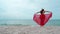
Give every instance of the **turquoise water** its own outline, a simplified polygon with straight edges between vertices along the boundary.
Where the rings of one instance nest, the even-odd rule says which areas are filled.
[[[29,20],[25,19],[27,20],[0,20],[0,25],[39,25],[37,23],[32,20],[28,19]],[[46,23],[47,27],[49,25],[60,26],[60,20],[50,20]]]

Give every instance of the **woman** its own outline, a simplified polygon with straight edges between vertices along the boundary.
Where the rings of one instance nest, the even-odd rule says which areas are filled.
[[[44,15],[45,12],[43,8],[40,12],[40,14],[41,14],[39,18],[40,18],[40,25],[43,26],[44,25],[45,17],[45,13]]]
[[[38,24],[41,26],[44,26],[52,16],[52,12],[48,11],[45,11],[43,8],[42,10],[34,14],[33,20]],[[40,13],[40,14],[39,15],[39,13]]]

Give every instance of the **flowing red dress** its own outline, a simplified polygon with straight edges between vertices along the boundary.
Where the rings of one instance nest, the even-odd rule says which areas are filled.
[[[41,26],[44,26],[52,16],[52,12],[48,13],[50,14],[41,14],[35,13],[33,17],[33,20],[38,24]]]

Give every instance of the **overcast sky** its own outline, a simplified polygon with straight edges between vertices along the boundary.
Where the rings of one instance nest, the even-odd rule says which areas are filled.
[[[60,0],[0,0],[0,19],[32,19],[35,12],[36,12],[42,9],[43,7],[45,10],[52,11],[53,15],[54,16],[50,19],[60,19]]]

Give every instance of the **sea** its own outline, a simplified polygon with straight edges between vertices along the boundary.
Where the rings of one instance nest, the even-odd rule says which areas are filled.
[[[34,20],[30,19],[22,19],[16,20],[18,19],[12,20],[14,19],[10,20],[0,20],[0,26],[5,25],[3,26],[8,25],[29,25],[34,26],[38,25]],[[60,26],[60,19],[55,20],[57,19],[53,20],[49,20],[45,25],[46,26]]]

